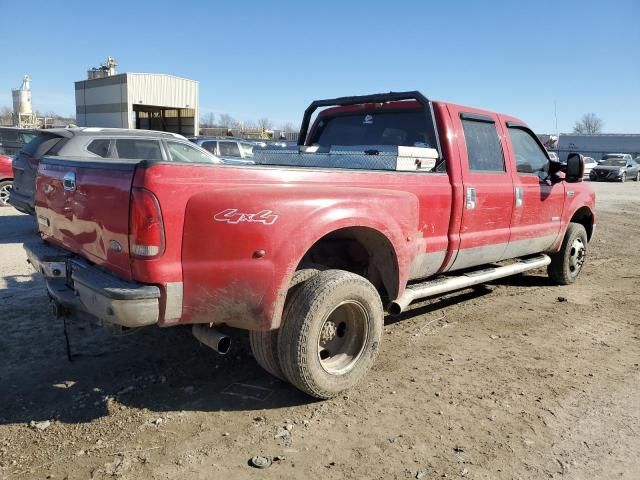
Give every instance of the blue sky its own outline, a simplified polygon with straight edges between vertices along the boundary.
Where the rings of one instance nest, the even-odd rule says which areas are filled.
[[[305,107],[312,99],[395,90],[420,90],[428,97],[512,114],[525,120],[539,133],[555,131],[554,99],[557,103],[559,131],[566,133],[583,113],[594,112],[604,120],[605,133],[640,133],[640,0],[536,2],[500,1],[396,1],[234,2],[158,1],[52,2],[4,0],[0,7],[4,21],[0,34],[2,53],[0,80],[0,106],[11,106],[10,89],[19,86],[24,72],[31,75],[34,108],[68,115],[75,111],[73,81],[85,79],[86,70],[113,55],[119,63],[119,71],[168,73],[200,80],[200,112],[227,113],[242,120],[270,117],[277,126],[288,121],[298,125]]]

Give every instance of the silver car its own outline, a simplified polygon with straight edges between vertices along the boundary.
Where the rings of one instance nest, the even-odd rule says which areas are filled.
[[[189,142],[182,135],[167,132],[108,128],[74,127],[41,130],[38,135],[18,152],[13,162],[14,183],[9,198],[9,203],[22,212],[34,215],[36,175],[40,159],[44,156],[67,156],[87,158],[132,159],[194,163],[222,163],[222,161],[207,151]]]
[[[254,144],[233,138],[227,137],[212,137],[200,136],[188,138],[189,140],[223,160],[225,164],[234,164],[241,165],[254,164],[253,157],[253,152]]]

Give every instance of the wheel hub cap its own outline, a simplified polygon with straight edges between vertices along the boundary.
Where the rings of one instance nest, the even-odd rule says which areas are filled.
[[[335,338],[337,330],[337,326],[334,322],[327,320],[322,330],[321,337],[321,344],[325,344],[329,342]]]
[[[368,336],[368,328],[369,316],[365,308],[360,302],[350,300],[341,303],[328,314],[318,334],[317,353],[320,364],[327,373],[334,375],[342,375],[352,370],[364,351]]]
[[[581,238],[576,238],[572,244],[569,259],[569,270],[573,275],[577,275],[582,267],[585,260],[586,248]]]

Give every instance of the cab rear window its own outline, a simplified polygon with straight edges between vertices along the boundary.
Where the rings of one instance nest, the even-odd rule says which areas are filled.
[[[309,143],[313,145],[325,146],[338,145],[386,145],[411,146],[437,148],[432,121],[423,110],[402,110],[400,111],[389,111],[365,112],[354,114],[342,114],[327,118],[319,117],[315,130]]]

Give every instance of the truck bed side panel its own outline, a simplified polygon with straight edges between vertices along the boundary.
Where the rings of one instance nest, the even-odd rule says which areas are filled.
[[[183,315],[180,321],[185,323],[202,322],[226,323],[247,328],[272,328],[277,326],[282,305],[282,294],[302,256],[320,236],[342,227],[358,225],[370,227],[384,233],[394,245],[399,261],[399,295],[410,278],[420,278],[434,273],[441,268],[448,251],[448,233],[451,204],[451,188],[447,174],[332,170],[270,167],[243,167],[157,164],[138,174],[134,185],[152,190],[160,201],[166,232],[166,252],[160,260],[133,261],[134,276],[139,281],[176,281],[181,277],[184,283]],[[269,211],[261,221],[248,221],[239,217]],[[254,251],[265,250],[264,258],[254,259]],[[269,224],[271,214],[279,216],[273,224]]]

